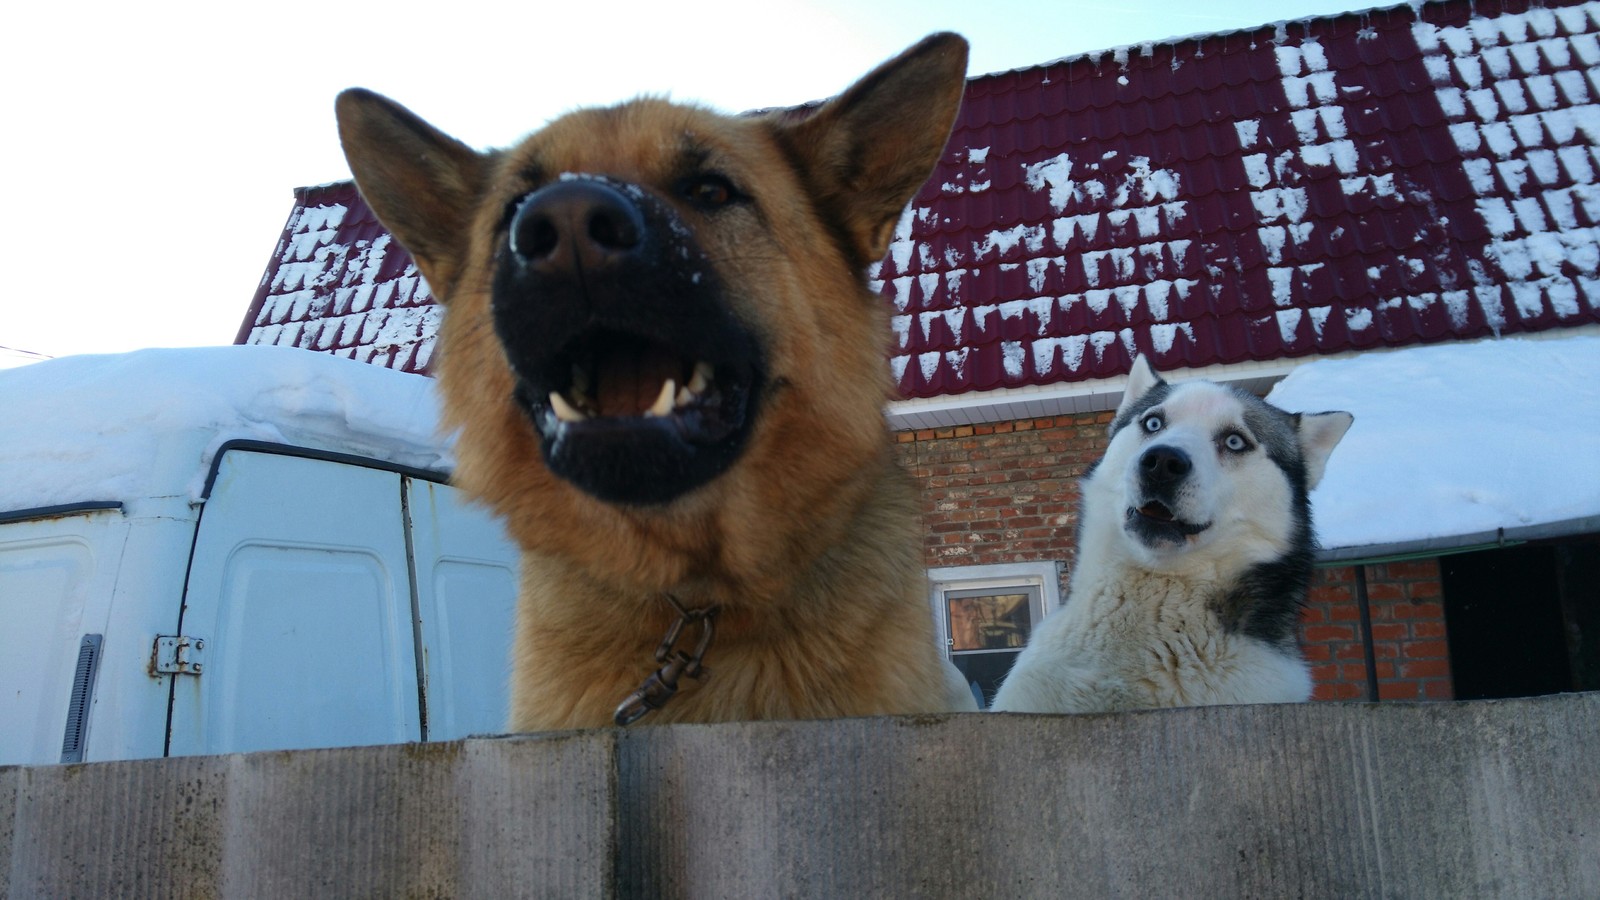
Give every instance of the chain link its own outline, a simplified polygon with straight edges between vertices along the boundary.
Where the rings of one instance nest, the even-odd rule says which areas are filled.
[[[702,680],[709,676],[710,670],[701,663],[714,637],[714,620],[721,607],[716,605],[692,610],[685,609],[672,595],[663,595],[680,615],[669,627],[665,637],[654,653],[655,662],[664,663],[616,708],[613,721],[620,726],[632,724],[651,712],[662,708],[677,692],[680,678],[685,677]],[[700,634],[692,654],[675,648],[686,626],[696,623],[700,625]]]

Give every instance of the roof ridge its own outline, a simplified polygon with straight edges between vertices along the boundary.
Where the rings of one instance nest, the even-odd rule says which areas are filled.
[[[1149,58],[1149,50],[1160,47],[1175,47],[1209,40],[1272,30],[1274,43],[1289,40],[1288,29],[1293,26],[1352,18],[1367,18],[1410,10],[1414,15],[1414,21],[1426,21],[1423,10],[1437,11],[1453,8],[1462,8],[1470,12],[1473,18],[1487,17],[1498,13],[1485,11],[1484,7],[1499,6],[1502,13],[1507,6],[1550,9],[1584,5],[1593,0],[1409,0],[1405,2],[1269,22],[1255,25],[1210,32],[1198,32],[1132,43],[1067,55],[1039,63],[969,76],[968,83],[1079,62],[1099,62],[1108,56],[1125,68],[1134,50]]]

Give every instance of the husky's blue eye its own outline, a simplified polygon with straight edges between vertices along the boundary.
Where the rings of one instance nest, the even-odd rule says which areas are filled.
[[[1147,433],[1154,433],[1160,431],[1164,425],[1164,421],[1160,415],[1150,415],[1143,420],[1143,427]]]
[[[1250,444],[1243,436],[1237,433],[1230,433],[1224,437],[1223,445],[1229,450],[1235,452],[1243,452],[1250,449]]]

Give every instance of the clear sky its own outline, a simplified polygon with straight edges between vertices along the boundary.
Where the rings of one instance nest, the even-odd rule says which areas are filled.
[[[956,30],[972,41],[971,75],[1030,66],[1065,56],[1177,36],[1228,30],[1370,6],[1357,0],[1127,0],[1035,0],[768,0],[761,2],[516,3],[454,0],[298,4],[118,3],[91,0],[84,4],[20,4],[8,11],[0,43],[0,100],[6,138],[0,146],[6,185],[0,224],[0,367],[38,353],[47,356],[231,343],[293,203],[292,188],[349,178],[336,138],[332,101],[339,89],[357,84],[388,94],[467,143],[482,147],[508,144],[564,110],[652,92],[732,111],[802,102],[831,95],[876,64],[933,30]]]

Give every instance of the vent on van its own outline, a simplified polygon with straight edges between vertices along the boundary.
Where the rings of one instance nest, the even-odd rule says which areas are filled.
[[[81,641],[72,687],[60,762],[65,763],[83,762],[83,744],[87,721],[103,638],[101,634],[85,634]]]

